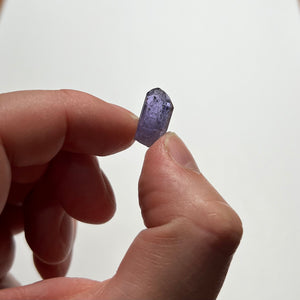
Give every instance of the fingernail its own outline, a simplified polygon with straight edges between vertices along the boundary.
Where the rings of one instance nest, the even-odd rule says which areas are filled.
[[[115,104],[110,104],[112,105],[118,110],[122,112],[123,114],[124,112],[128,113],[129,116],[136,120],[140,119],[138,118],[139,117],[135,115],[135,114],[128,110],[122,107]]]
[[[200,173],[199,169],[192,155],[183,142],[175,133],[167,133],[165,139],[164,143],[167,151],[170,156],[173,160],[184,168],[187,169],[192,170],[198,173]]]
[[[138,120],[140,118],[137,116],[133,113],[129,111],[128,112],[130,115],[134,120]]]

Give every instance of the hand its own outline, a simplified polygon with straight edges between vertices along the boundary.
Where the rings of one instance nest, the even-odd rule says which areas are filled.
[[[5,276],[13,259],[12,233],[22,230],[22,214],[24,218],[25,236],[33,252],[35,265],[44,278],[64,275],[69,265],[75,231],[73,218],[84,222],[95,223],[105,222],[112,217],[115,207],[112,189],[105,175],[99,168],[93,155],[107,155],[122,150],[131,145],[138,121],[126,110],[83,93],[74,91],[37,91],[0,94],[0,207],[3,211],[0,218],[1,229],[0,268],[3,284],[9,285],[10,279]],[[175,134],[169,133],[158,140],[147,152],[139,183],[139,198],[146,229],[137,236],[123,260],[115,276],[103,282],[73,278],[52,278],[28,286],[9,288],[0,291],[0,299],[101,299],[105,300],[190,299],[215,299],[220,289],[233,254],[240,241],[242,230],[240,219],[202,175],[191,155],[181,140]]]
[[[2,6],[3,6],[4,0],[0,0],[0,12],[1,14]]]

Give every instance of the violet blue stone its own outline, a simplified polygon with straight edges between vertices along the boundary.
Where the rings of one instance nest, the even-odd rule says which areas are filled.
[[[171,117],[174,108],[170,98],[162,89],[158,88],[154,88],[147,93],[140,116],[136,133],[135,140],[149,147],[161,136],[166,133]]]

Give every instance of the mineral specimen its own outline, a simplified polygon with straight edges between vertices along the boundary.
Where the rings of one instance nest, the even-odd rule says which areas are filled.
[[[170,121],[173,110],[173,105],[169,97],[162,89],[158,88],[154,88],[147,93],[140,116],[136,133],[135,140],[149,147],[160,137],[166,132]]]

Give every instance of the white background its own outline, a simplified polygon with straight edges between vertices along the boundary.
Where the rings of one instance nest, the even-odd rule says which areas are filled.
[[[300,104],[300,20],[298,4],[296,0],[120,0],[50,0],[10,0],[5,5],[0,23],[0,92],[27,89],[48,89],[71,88],[89,92],[107,101],[121,105],[139,115],[146,91],[158,86],[166,90],[174,101],[175,109],[169,129],[181,136],[193,153],[201,170],[240,215],[244,225],[244,236],[233,262],[219,299],[267,300],[300,299],[300,215],[299,183],[300,161],[299,154]],[[69,275],[103,280],[112,275],[133,238],[143,227],[137,200],[137,183],[146,148],[136,143],[132,148],[111,157],[100,159],[100,163],[111,180],[116,194],[118,209],[114,219],[105,225],[80,225],[72,264]],[[17,256],[12,272],[24,284],[40,279],[32,266],[31,255],[22,235],[17,235]]]

